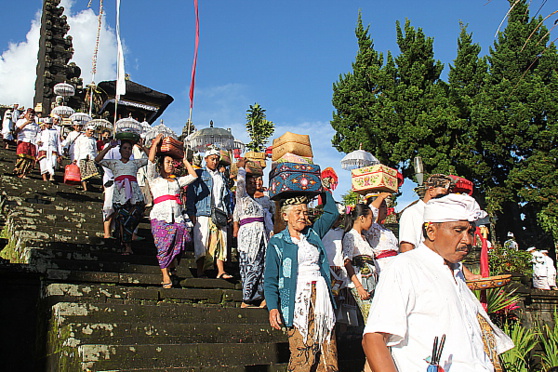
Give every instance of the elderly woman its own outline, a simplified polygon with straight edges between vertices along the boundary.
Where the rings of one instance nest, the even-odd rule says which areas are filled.
[[[263,289],[263,275],[265,264],[265,257],[269,233],[274,228],[265,221],[266,212],[260,203],[255,200],[254,195],[256,191],[256,177],[246,173],[245,166],[246,159],[244,158],[237,163],[238,169],[236,196],[236,204],[233,215],[233,220],[239,223],[239,227],[237,235],[238,240],[239,262],[240,271],[243,287],[243,301],[241,305],[242,308],[253,307],[257,306],[264,307],[265,303]]]
[[[22,119],[19,119],[16,123],[14,133],[17,138],[17,145],[16,154],[18,158],[15,165],[14,172],[19,178],[25,179],[31,171],[35,164],[37,154],[36,139],[40,129],[35,120],[35,112],[33,109],[29,108]]]
[[[331,289],[328,258],[322,240],[339,215],[336,205],[330,193],[326,191],[324,213],[313,225],[309,227],[307,199],[303,196],[285,200],[281,209],[282,218],[286,221],[287,227],[269,240],[264,281],[264,291],[269,311],[269,320],[272,327],[276,329],[287,327],[291,355],[287,371],[338,371],[336,344],[334,333],[335,318],[333,300]]]
[[[115,211],[115,222],[116,234],[124,248],[123,255],[129,255],[133,254],[131,243],[133,232],[142,218],[145,205],[142,192],[137,182],[137,173],[139,168],[147,164],[148,159],[131,160],[133,145],[132,141],[122,140],[120,144],[120,152],[121,158],[117,160],[102,160],[108,151],[118,145],[118,141],[113,141],[107,146],[96,156],[95,161],[102,166],[111,170],[114,176],[113,206]]]
[[[187,229],[180,194],[182,187],[190,184],[197,178],[197,174],[185,157],[182,161],[188,172],[185,177],[175,177],[176,166],[173,157],[162,155],[157,156],[157,148],[164,135],[160,134],[153,140],[150,150],[147,171],[147,177],[154,198],[153,205],[150,215],[152,233],[157,251],[157,256],[163,279],[162,283],[163,288],[171,288],[173,284],[170,275],[176,267],[185,248],[185,244],[192,240]]]

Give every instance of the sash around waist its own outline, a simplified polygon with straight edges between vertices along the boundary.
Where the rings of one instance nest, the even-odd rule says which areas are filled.
[[[164,201],[173,200],[177,202],[177,204],[182,204],[182,202],[178,195],[173,195],[168,194],[157,197],[153,201],[154,204],[158,204],[164,202]]]
[[[264,218],[262,217],[255,217],[251,218],[247,218],[240,220],[240,226],[242,226],[250,223],[257,222],[264,222]]]

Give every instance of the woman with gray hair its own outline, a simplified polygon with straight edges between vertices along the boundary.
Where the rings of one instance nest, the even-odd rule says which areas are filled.
[[[322,216],[311,226],[308,219],[308,198],[303,196],[288,199],[283,202],[281,214],[287,225],[284,230],[274,235],[269,241],[266,262],[264,281],[264,291],[268,309],[270,325],[276,329],[287,328],[291,356],[287,371],[338,371],[337,352],[334,330],[335,323],[334,306],[327,255],[321,240],[336,220],[339,214],[334,200],[330,192],[325,192],[325,202]]]

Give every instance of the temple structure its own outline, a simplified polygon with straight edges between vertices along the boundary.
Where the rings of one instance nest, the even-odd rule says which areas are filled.
[[[75,63],[69,63],[74,53],[71,35],[67,35],[70,28],[67,22],[67,17],[63,14],[64,8],[59,5],[61,0],[44,0],[42,14],[38,58],[36,74],[34,106],[39,108],[44,116],[49,114],[56,100],[56,96],[53,90],[55,84],[65,82],[72,84],[76,90],[76,94],[65,103],[77,111],[86,111],[85,92],[82,79],[80,78],[81,70]]]

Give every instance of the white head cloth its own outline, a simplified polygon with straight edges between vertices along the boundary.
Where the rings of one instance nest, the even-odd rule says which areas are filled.
[[[93,130],[94,132],[95,128],[95,125],[88,125],[84,128],[87,130]]]
[[[57,114],[51,114],[52,119],[53,118],[56,118],[60,120],[61,118],[62,117]]]
[[[445,222],[465,220],[472,222],[474,222],[482,218],[486,217],[487,213],[481,209],[475,199],[468,195],[464,194],[448,194],[446,196],[428,201],[425,207],[424,214],[424,222]]]
[[[214,147],[210,147],[205,153],[205,157],[211,156],[212,155],[216,155],[220,157],[220,150],[218,148]]]
[[[530,247],[526,249],[527,252],[531,252],[537,249],[535,248],[537,247],[532,246],[534,247]]]
[[[539,252],[544,253],[548,253],[548,250],[542,250]]]

